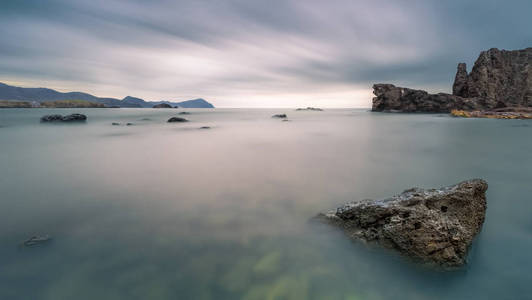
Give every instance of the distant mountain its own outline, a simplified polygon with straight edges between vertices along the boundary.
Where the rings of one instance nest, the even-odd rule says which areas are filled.
[[[35,101],[40,103],[44,102],[66,100],[81,100],[103,104],[107,106],[150,108],[157,104],[166,103],[174,107],[177,106],[185,108],[215,108],[212,104],[203,99],[197,99],[180,102],[158,101],[146,101],[142,99],[130,96],[128,96],[121,100],[113,98],[105,98],[97,97],[87,93],[77,92],[70,92],[64,93],[56,91],[52,89],[44,88],[26,88],[11,86],[0,82],[0,100],[9,100],[26,101],[30,102]]]

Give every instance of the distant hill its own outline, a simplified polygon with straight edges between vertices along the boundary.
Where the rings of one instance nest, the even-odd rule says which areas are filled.
[[[203,99],[196,99],[179,102],[159,101],[146,101],[142,99],[128,96],[123,99],[107,98],[97,97],[87,93],[77,92],[70,92],[64,93],[56,91],[52,89],[44,88],[26,88],[11,86],[0,82],[0,100],[24,101],[31,102],[35,101],[41,103],[45,102],[71,100],[73,99],[87,101],[95,103],[99,103],[109,107],[113,106],[118,107],[127,107],[150,108],[157,104],[166,103],[172,106],[177,106],[185,108],[215,108],[212,104]]]

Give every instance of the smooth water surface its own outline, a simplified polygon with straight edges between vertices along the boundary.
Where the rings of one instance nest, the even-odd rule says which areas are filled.
[[[288,109],[240,109],[190,110],[189,123],[165,123],[180,110],[169,109],[0,109],[0,299],[382,299],[532,299],[532,120],[457,119],[442,115],[372,113],[362,110],[295,111]],[[387,197],[414,186],[433,187],[453,184],[472,177],[485,178],[489,184],[486,222],[471,251],[468,265],[459,271],[440,272],[419,266],[391,251],[350,241],[335,228],[307,222],[317,213],[356,199]],[[39,117],[45,114],[82,112],[89,117],[87,124],[39,124]],[[39,247],[19,247],[20,243],[34,234],[50,234],[54,240]],[[277,113],[286,113],[291,121],[287,123],[270,117]]]

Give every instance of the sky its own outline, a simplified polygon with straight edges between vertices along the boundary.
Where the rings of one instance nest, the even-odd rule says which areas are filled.
[[[436,92],[450,92],[458,62],[467,62],[469,71],[480,51],[495,48],[512,50],[532,47],[532,1],[401,0],[261,0],[178,0],[0,0],[0,82],[25,87],[47,87],[62,91],[82,91],[103,97],[122,98],[129,95],[153,101],[164,100],[178,101],[202,97],[219,107],[370,107],[373,83],[389,83]]]

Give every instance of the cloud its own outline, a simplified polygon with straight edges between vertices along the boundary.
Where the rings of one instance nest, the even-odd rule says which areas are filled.
[[[390,82],[437,91],[449,91],[457,62],[466,60],[470,65],[481,50],[492,47],[512,49],[526,47],[532,36],[529,29],[532,21],[527,15],[532,6],[525,1],[508,1],[502,8],[499,1],[418,1],[399,2],[390,0],[362,1],[339,0],[325,1],[310,0],[306,1],[253,1],[247,0],[199,1],[53,0],[4,0],[0,4],[0,80],[31,86],[46,86],[63,90],[83,90],[103,96],[122,97],[129,94],[151,100],[206,97],[219,106],[284,106],[317,105],[326,107],[343,106],[370,106],[371,86],[374,82]]]

